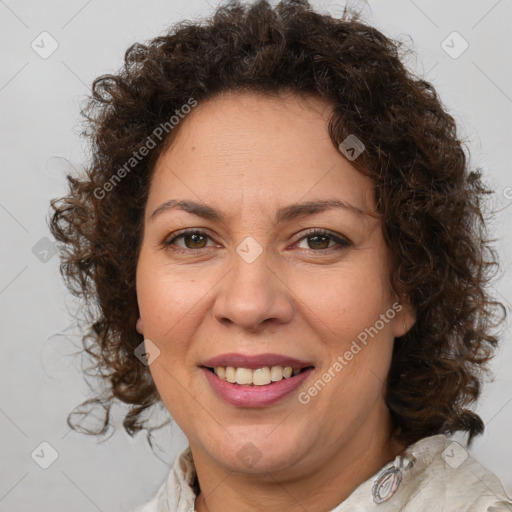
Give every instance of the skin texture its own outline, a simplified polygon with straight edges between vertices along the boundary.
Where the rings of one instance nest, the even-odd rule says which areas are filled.
[[[366,214],[375,210],[371,180],[359,172],[335,149],[326,131],[331,107],[318,98],[293,96],[273,97],[231,92],[202,103],[181,123],[176,139],[155,165],[146,209],[143,236],[137,270],[137,294],[140,316],[136,329],[159,347],[160,355],[149,368],[164,404],[190,441],[202,494],[195,504],[199,511],[252,510],[330,510],[405,447],[388,439],[393,427],[384,400],[386,378],[390,364],[394,337],[402,336],[415,321],[407,305],[305,406],[298,401],[297,394],[307,389],[348,349],[359,333],[371,326],[398,301],[389,283],[389,254],[383,238],[380,217]],[[238,408],[223,401],[210,386],[199,366],[205,359],[228,352],[251,354],[274,352],[313,362],[315,369],[300,389],[272,406],[260,408]],[[291,204],[328,199],[344,200],[364,212],[359,214],[347,209],[333,209],[276,224],[276,211]],[[194,201],[213,206],[225,214],[224,222],[206,219],[178,209],[168,209],[151,218],[158,206],[172,199]],[[264,250],[254,262],[248,264],[235,250],[246,237],[253,237]],[[261,459],[250,469],[237,455],[249,441],[261,452]],[[351,243],[347,248],[330,239],[305,237],[310,228],[326,229]],[[168,246],[176,231],[186,228],[200,229],[211,237],[199,241],[181,237]]]

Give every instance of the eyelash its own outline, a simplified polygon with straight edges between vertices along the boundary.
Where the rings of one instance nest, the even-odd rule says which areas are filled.
[[[208,247],[193,249],[184,248],[173,246],[177,240],[186,236],[196,235],[205,236],[211,239],[210,235],[203,231],[195,229],[191,230],[185,230],[174,233],[163,242],[163,246],[170,249],[175,252],[184,254],[209,248]],[[327,230],[314,228],[302,235],[294,244],[296,244],[307,238],[312,238],[316,236],[325,236],[336,242],[338,246],[337,250],[345,249],[353,244],[350,241],[344,238],[338,236]],[[314,249],[304,249],[316,252],[322,252],[333,249],[334,246],[316,250]]]

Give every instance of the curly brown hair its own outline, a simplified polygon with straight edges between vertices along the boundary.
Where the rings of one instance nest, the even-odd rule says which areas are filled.
[[[468,431],[470,440],[485,428],[480,417],[468,408],[479,397],[483,374],[498,342],[495,327],[501,322],[505,310],[486,290],[498,264],[487,233],[483,199],[490,191],[481,184],[479,171],[469,171],[463,144],[457,136],[454,118],[445,111],[432,84],[411,74],[401,62],[406,48],[346,11],[340,19],[315,12],[306,0],[286,0],[273,7],[263,0],[247,6],[234,1],[218,8],[211,17],[201,22],[182,22],[146,44],[135,44],[127,50],[120,72],[97,77],[83,112],[87,124],[84,133],[92,145],[92,161],[82,176],[68,176],[70,194],[52,202],[51,230],[61,248],[61,270],[69,288],[86,301],[93,318],[83,344],[105,386],[101,394],[83,404],[68,417],[70,427],[79,430],[74,414],[81,414],[84,406],[100,405],[106,413],[101,429],[89,433],[105,433],[111,407],[117,400],[130,405],[122,425],[131,436],[146,427],[141,413],[161,400],[148,369],[134,355],[134,349],[144,340],[135,328],[138,315],[135,275],[149,184],[156,160],[173,139],[180,125],[156,142],[148,155],[126,172],[126,164],[160,126],[193,97],[198,103],[223,91],[244,91],[273,95],[282,92],[316,95],[334,106],[328,134],[336,148],[351,133],[365,144],[365,152],[351,164],[374,181],[377,209],[383,219],[383,233],[392,255],[391,283],[398,296],[407,297],[416,314],[416,323],[405,336],[396,339],[387,386],[387,404],[394,422],[396,439],[409,444],[432,434]],[[113,181],[114,174],[124,167],[121,179]]]

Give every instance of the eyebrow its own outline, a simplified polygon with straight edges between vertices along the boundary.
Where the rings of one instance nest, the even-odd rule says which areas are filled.
[[[288,222],[295,219],[323,212],[332,209],[343,209],[357,215],[369,215],[359,208],[347,202],[335,199],[330,200],[312,201],[294,204],[281,208],[277,213],[275,221],[277,223]],[[173,199],[165,202],[156,208],[150,216],[150,220],[154,220],[158,216],[166,211],[174,209],[179,209],[203,218],[225,223],[225,218],[222,212],[216,208],[203,203],[187,200],[175,200]]]

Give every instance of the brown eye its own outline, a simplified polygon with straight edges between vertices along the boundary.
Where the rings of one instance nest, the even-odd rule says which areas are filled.
[[[168,239],[164,244],[166,246],[178,250],[199,250],[207,247],[211,236],[201,231],[184,231]]]
[[[313,230],[301,238],[298,242],[298,247],[302,249],[311,249],[315,251],[318,251],[330,249],[343,249],[348,247],[352,244],[348,240],[327,231],[321,230]]]
[[[308,243],[309,248],[314,249],[325,249],[329,247],[329,243],[331,237],[323,235],[317,235],[313,236],[307,237]]]
[[[205,247],[207,241],[207,237],[196,233],[190,234],[182,235],[182,237],[185,242],[185,246],[190,249],[196,249]]]

